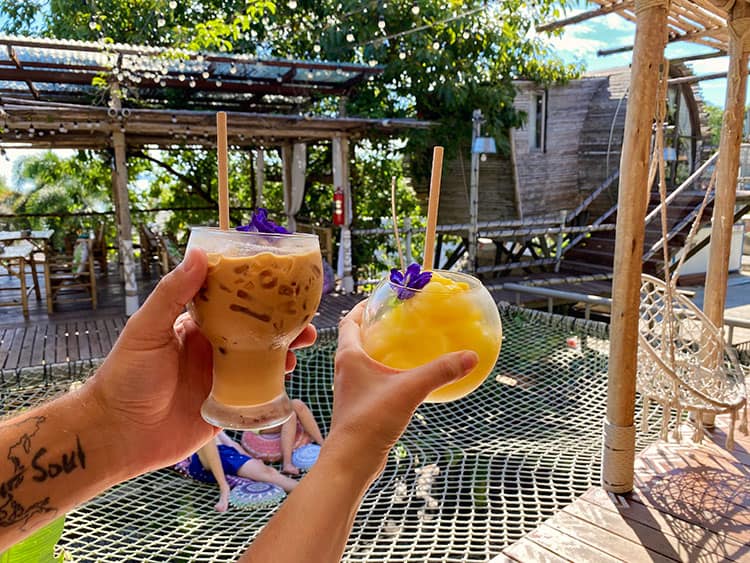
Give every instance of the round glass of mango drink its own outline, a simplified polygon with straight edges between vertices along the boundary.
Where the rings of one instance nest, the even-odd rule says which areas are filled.
[[[427,397],[426,402],[448,402],[463,397],[478,387],[492,370],[500,353],[502,330],[498,309],[489,292],[476,278],[463,273],[435,270],[425,285],[419,289],[396,283],[388,279],[381,281],[367,301],[362,322],[362,339],[365,351],[374,359],[390,367],[401,369],[410,369],[427,363],[446,353],[463,350],[473,350],[479,355],[479,362],[471,372],[459,380],[436,390]]]
[[[315,314],[321,298],[323,281],[322,262],[317,236],[306,234],[284,234],[199,227],[191,230],[188,247],[198,247],[207,252],[208,272],[203,286],[187,309],[213,347],[213,384],[211,392],[201,408],[202,417],[209,423],[226,428],[245,430],[268,428],[282,423],[291,416],[292,408],[284,386],[285,363],[288,346],[302,331]]]

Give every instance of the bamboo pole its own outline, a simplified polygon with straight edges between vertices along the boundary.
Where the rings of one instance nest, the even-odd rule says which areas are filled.
[[[135,264],[132,235],[132,223],[130,211],[127,182],[128,178],[125,134],[120,128],[115,126],[112,131],[111,139],[114,152],[113,185],[113,200],[116,212],[119,254],[122,265],[123,280],[125,296],[125,312],[127,316],[133,315],[139,307],[138,287],[136,279]],[[113,108],[119,112],[121,108],[121,100],[119,96],[119,85],[112,83],[111,90]]]
[[[641,259],[644,237],[644,223],[649,191],[648,183],[649,153],[660,65],[662,60],[667,37],[666,28],[668,5],[665,1],[636,0],[637,24],[620,169],[621,170],[614,263],[608,393],[606,419],[604,423],[604,438],[602,468],[602,485],[608,492],[623,493],[632,490],[635,447],[634,409],[641,266]]]
[[[734,5],[728,16],[729,46],[729,62],[725,109],[723,116],[719,148],[719,159],[717,165],[716,193],[713,210],[710,252],[706,279],[704,309],[706,316],[718,327],[722,326],[727,287],[729,262],[738,172],[747,80],[748,51],[745,45],[750,37],[750,21],[746,18],[750,11],[746,2],[739,2]]]
[[[724,315],[736,198],[737,181],[746,97],[748,62],[748,43],[750,39],[750,8],[746,2],[737,2],[729,11],[727,21],[729,36],[729,58],[727,87],[719,147],[719,156],[716,173],[716,192],[713,209],[709,256],[704,295],[704,313],[715,326],[721,328],[724,323]],[[703,425],[713,428],[715,415],[706,413],[703,417]]]

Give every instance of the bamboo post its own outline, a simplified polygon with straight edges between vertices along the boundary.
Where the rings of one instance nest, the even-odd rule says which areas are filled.
[[[116,125],[112,130],[112,143],[114,151],[113,184],[113,199],[117,223],[118,243],[119,252],[122,268],[125,298],[125,312],[127,316],[133,315],[139,307],[138,288],[136,278],[132,233],[132,222],[130,212],[127,179],[128,181],[125,133]],[[121,100],[119,94],[119,86],[115,81],[111,86],[112,106],[119,115],[121,108]]]
[[[636,379],[640,288],[644,234],[644,219],[647,207],[649,188],[648,184],[649,154],[660,67],[666,42],[668,4],[666,0],[636,0],[636,33],[620,169],[621,173],[619,190],[612,297],[611,331],[607,405],[604,433],[602,468],[602,486],[609,492],[624,493],[632,490],[635,450],[634,412]]]
[[[716,192],[712,219],[711,244],[705,288],[704,313],[717,327],[722,328],[727,287],[729,260],[730,255],[741,141],[746,95],[748,52],[747,44],[750,38],[750,9],[746,2],[737,2],[728,15],[729,49],[729,67],[725,107],[722,124],[717,167]]]
[[[726,98],[721,131],[716,177],[716,192],[713,209],[709,259],[704,294],[704,313],[717,328],[722,329],[727,288],[739,164],[746,96],[748,54],[750,39],[750,8],[746,2],[736,2],[728,13],[727,26],[729,37],[729,60]],[[714,415],[710,414],[703,417],[704,425],[711,427],[714,423]]]

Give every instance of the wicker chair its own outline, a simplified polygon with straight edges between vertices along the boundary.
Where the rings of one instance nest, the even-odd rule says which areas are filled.
[[[97,290],[92,239],[87,238],[77,240],[73,255],[56,253],[51,250],[47,251],[44,264],[47,309],[50,314],[54,312],[55,303],[64,302],[77,302],[90,301],[93,310],[97,308]]]
[[[667,439],[671,408],[678,412],[673,436],[679,440],[679,428],[683,411],[689,411],[696,425],[694,440],[700,442],[704,435],[703,414],[731,413],[732,422],[727,437],[727,449],[733,448],[735,422],[739,422],[739,429],[747,434],[747,395],[745,387],[745,377],[734,350],[725,343],[723,334],[690,299],[675,290],[670,291],[662,280],[644,274],[642,278],[639,332],[637,387],[644,399],[644,413],[652,401],[664,406],[661,437]]]

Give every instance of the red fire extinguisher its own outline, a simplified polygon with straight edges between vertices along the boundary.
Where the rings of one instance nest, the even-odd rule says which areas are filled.
[[[344,219],[345,215],[344,208],[344,196],[343,192],[340,188],[336,188],[333,198],[334,205],[333,214],[333,224],[337,226],[344,225]]]

